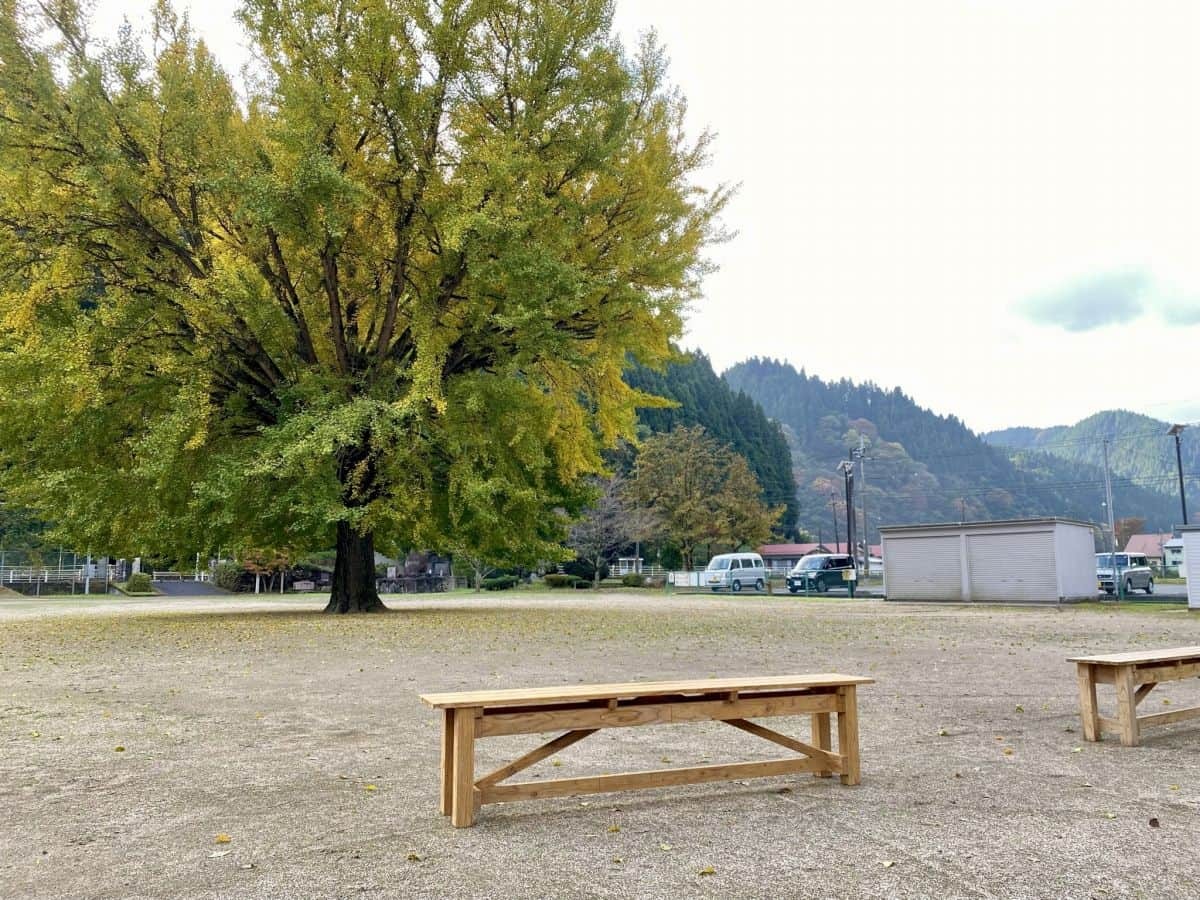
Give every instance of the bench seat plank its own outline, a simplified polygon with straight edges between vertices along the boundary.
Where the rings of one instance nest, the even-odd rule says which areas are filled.
[[[1099,665],[1122,665],[1170,662],[1200,657],[1200,646],[1190,646],[1157,650],[1121,652],[1089,656],[1069,657],[1068,662],[1085,663]]]
[[[530,706],[594,700],[629,699],[666,695],[722,693],[736,691],[793,691],[875,683],[872,678],[834,673],[823,673],[803,676],[772,676],[654,682],[641,682],[477,691],[434,693],[421,695],[420,699],[433,708],[485,708],[497,706]]]

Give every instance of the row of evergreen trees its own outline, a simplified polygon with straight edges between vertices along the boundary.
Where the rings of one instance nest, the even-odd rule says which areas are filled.
[[[677,402],[676,406],[663,409],[643,409],[639,415],[640,422],[651,433],[665,433],[678,426],[703,426],[707,433],[745,458],[761,486],[763,502],[770,507],[785,506],[785,511],[777,527],[780,536],[792,535],[796,526],[798,511],[796,487],[788,444],[778,424],[770,420],[760,404],[741,391],[735,390],[715,373],[708,358],[701,352],[668,366],[662,373],[636,365],[625,372],[626,381],[633,387]]]

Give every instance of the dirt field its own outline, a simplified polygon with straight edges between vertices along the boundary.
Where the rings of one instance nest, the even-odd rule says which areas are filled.
[[[322,616],[318,599],[0,602],[0,897],[687,897],[1186,897],[1200,895],[1200,726],[1181,725],[1152,730],[1141,748],[1081,742],[1073,668],[1063,658],[1084,651],[1200,644],[1200,618],[1179,607],[1049,609],[921,606],[823,600],[572,593],[392,598],[389,616],[334,619]],[[864,782],[857,789],[806,776],[484,807],[477,828],[456,831],[436,812],[439,721],[416,697],[429,690],[832,670],[874,676],[878,684],[859,690]],[[604,731],[530,771],[556,776],[774,756],[771,745],[715,724]],[[527,737],[482,742],[479,769],[505,761],[537,741]],[[1154,691],[1146,705],[1189,705],[1199,699],[1193,681]],[[806,737],[807,721],[775,720],[779,728]]]

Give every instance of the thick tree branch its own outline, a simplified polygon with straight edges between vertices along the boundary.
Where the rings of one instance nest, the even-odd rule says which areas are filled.
[[[322,285],[326,294],[330,316],[331,334],[338,370],[341,374],[349,374],[351,370],[350,353],[347,345],[339,287],[337,258],[332,246],[331,239],[327,239],[320,252],[322,267]]]

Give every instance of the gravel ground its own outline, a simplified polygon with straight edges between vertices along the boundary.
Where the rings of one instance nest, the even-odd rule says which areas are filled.
[[[1097,897],[1192,897],[1200,895],[1200,725],[1153,729],[1139,749],[1080,740],[1074,670],[1063,658],[1078,652],[1200,644],[1200,617],[1176,607],[1048,609],[886,604],[882,602],[576,593],[391,597],[393,613],[374,617],[332,618],[320,615],[320,598],[0,601],[0,897]],[[859,690],[864,782],[855,788],[805,776],[485,807],[474,829],[455,830],[437,813],[438,717],[416,699],[423,691],[820,670],[872,675],[878,683]],[[773,747],[728,727],[710,724],[604,731],[529,771],[547,777],[777,756]],[[481,741],[479,771],[517,755],[537,740],[529,736]],[[1155,690],[1146,706],[1189,705],[1195,681]],[[776,727],[806,737],[807,720],[774,720]]]

